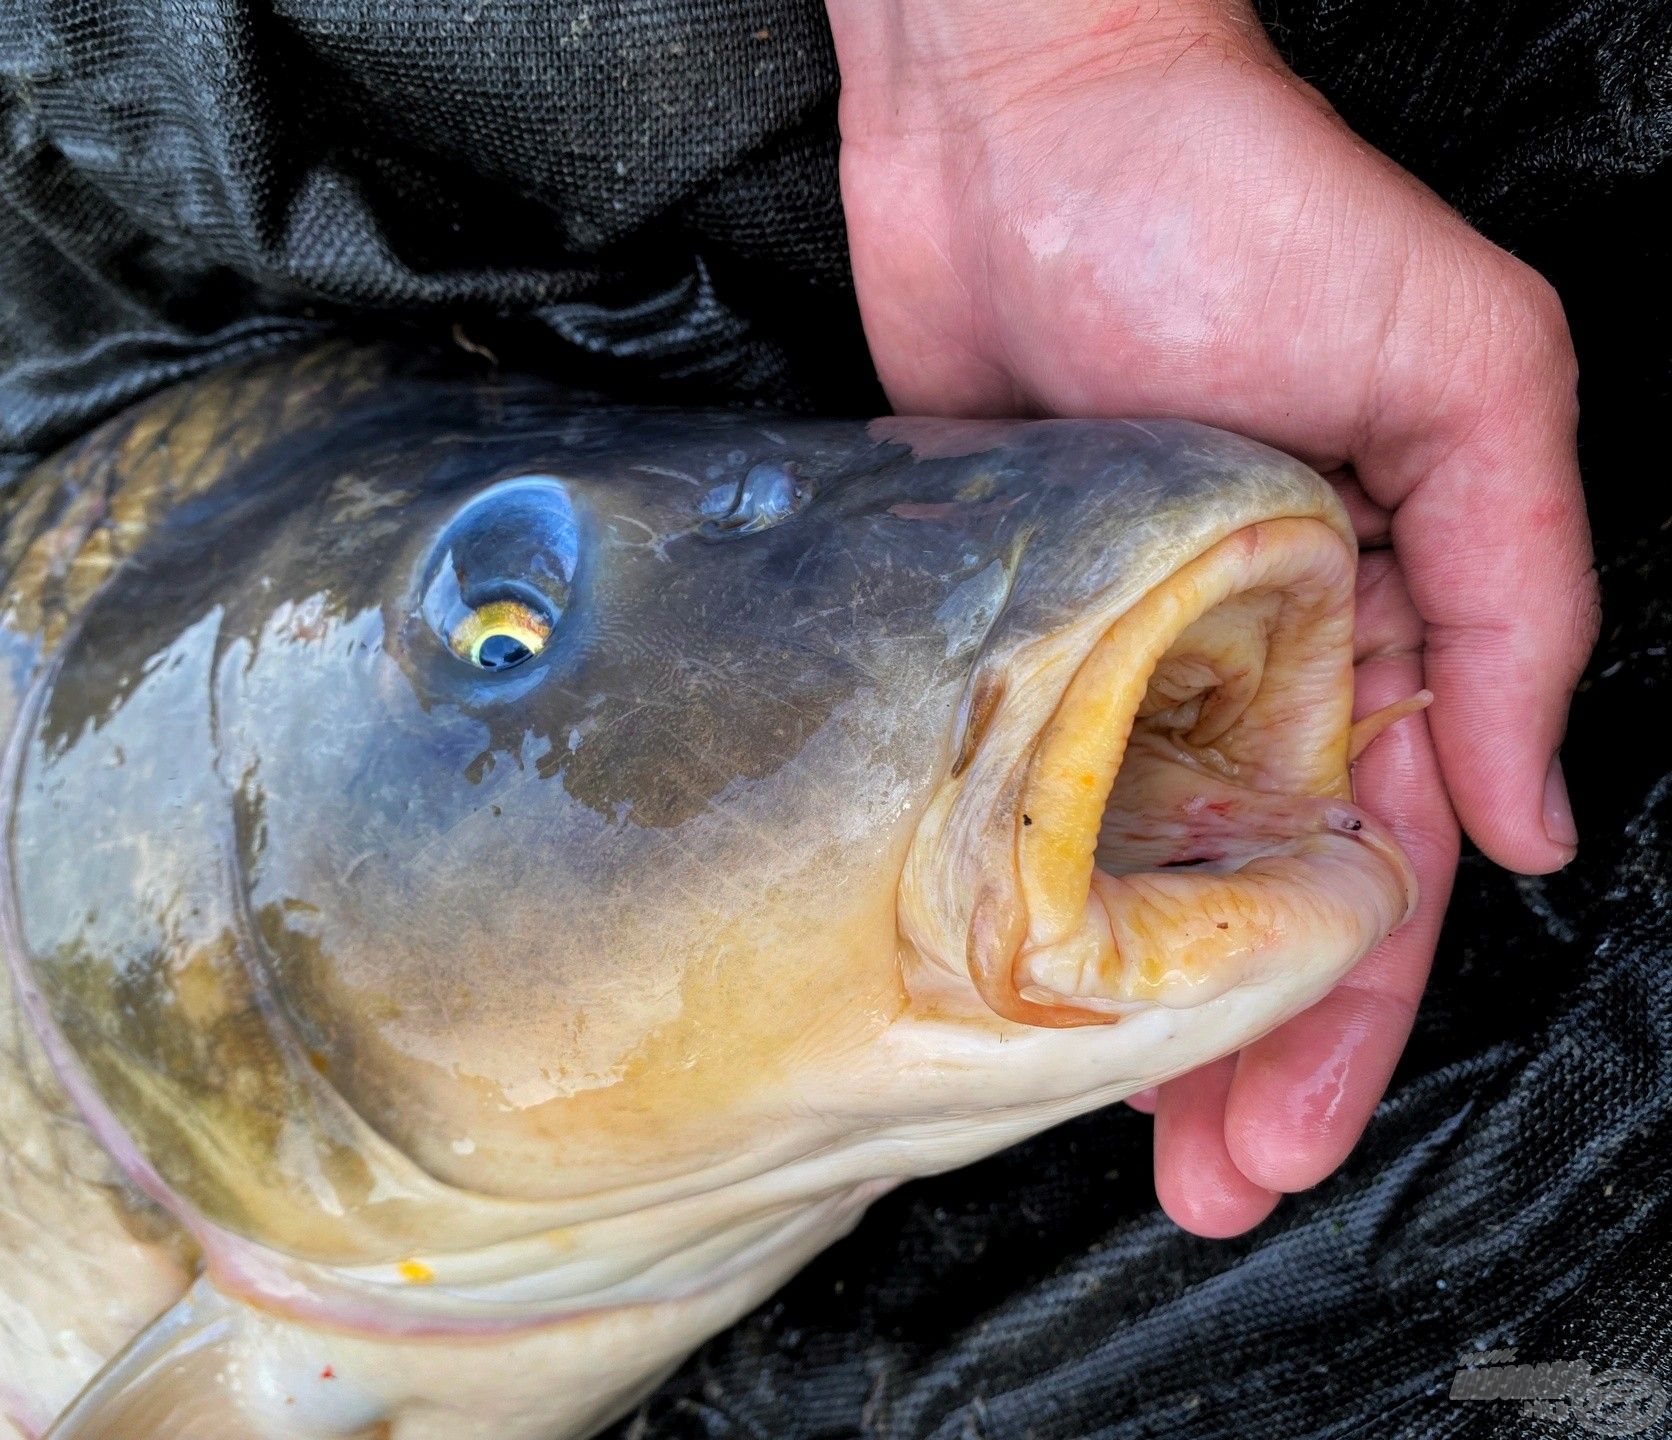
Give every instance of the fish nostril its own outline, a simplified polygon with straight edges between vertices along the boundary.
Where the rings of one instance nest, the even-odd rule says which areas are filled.
[[[812,497],[812,486],[787,466],[771,462],[762,462],[751,467],[736,486],[718,487],[705,496],[700,508],[707,517],[699,531],[708,539],[730,539],[756,533],[782,523],[801,511]]]

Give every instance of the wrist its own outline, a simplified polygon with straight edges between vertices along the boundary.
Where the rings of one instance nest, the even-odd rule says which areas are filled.
[[[1248,0],[1043,0],[1018,7],[1013,0],[826,0],[842,81],[842,128],[845,141],[881,133],[901,134],[970,126],[1031,95],[1059,93],[1080,84],[1101,83],[1129,70],[1191,62],[1235,61],[1280,64]]]

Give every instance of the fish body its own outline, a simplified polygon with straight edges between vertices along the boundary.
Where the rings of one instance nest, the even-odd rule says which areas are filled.
[[[36,470],[7,500],[0,550],[1,934],[10,973],[0,1074],[0,1413],[31,1438],[546,1440],[587,1434],[632,1404],[704,1338],[751,1308],[901,1180],[947,1169],[1237,1048],[1311,1002],[1410,911],[1414,883],[1394,844],[1350,799],[1352,541],[1338,501],[1308,468],[1241,438],[1183,423],[848,421],[608,407],[531,380],[468,377],[437,361],[338,346],[235,367],[146,402]]]

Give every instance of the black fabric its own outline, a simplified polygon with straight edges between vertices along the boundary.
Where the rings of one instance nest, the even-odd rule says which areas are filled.
[[[1606,634],[1574,711],[1567,765],[1586,844],[1568,873],[1527,882],[1466,859],[1431,990],[1389,1098],[1343,1171],[1242,1241],[1186,1238],[1153,1211],[1147,1120],[1121,1109],[1080,1120],[970,1170],[903,1188],[757,1314],[708,1346],[613,1436],[1005,1440],[1122,1437],[1668,1434],[1672,1375],[1672,984],[1672,760],[1666,743],[1672,625],[1664,423],[1671,399],[1672,260],[1659,211],[1672,197],[1672,8],[1661,0],[1265,0],[1264,13],[1286,54],[1359,128],[1558,284],[1585,366],[1583,451],[1603,567]],[[0,445],[11,466],[166,380],[310,330],[357,328],[491,348],[504,360],[637,395],[860,411],[880,407],[853,310],[835,184],[834,63],[819,7],[807,0],[595,0],[592,4],[315,0],[269,5],[0,1]]]
[[[833,48],[821,10],[799,0],[603,0],[589,4],[470,0],[463,4],[328,0],[243,5],[232,0],[0,0],[0,451],[15,472],[21,454],[61,442],[109,409],[165,382],[316,328],[408,326],[417,342],[457,334],[513,363],[539,364],[598,388],[694,401],[750,399],[880,410],[853,304],[837,187]]]

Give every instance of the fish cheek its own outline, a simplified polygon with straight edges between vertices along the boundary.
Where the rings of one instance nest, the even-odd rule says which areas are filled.
[[[252,909],[281,988],[319,1055],[327,1078],[373,1126],[434,1175],[476,1190],[534,1196],[640,1181],[704,1164],[740,1142],[805,1035],[863,1023],[888,1008],[892,975],[874,960],[893,954],[893,883],[830,835],[802,845],[772,819],[774,796],[732,813],[707,813],[662,830],[604,816],[564,793],[561,778],[502,763],[481,779],[445,825],[358,814],[355,828],[366,850],[341,867],[334,856],[290,843],[311,821],[277,797],[301,786],[274,783],[262,816],[268,845],[251,887]]]
[[[344,659],[312,681],[300,704],[293,670],[258,659],[235,671],[221,710],[248,734],[236,807],[238,844],[248,908],[280,994],[326,1079],[371,1125],[430,1172],[474,1188],[548,1188],[556,1166],[590,1160],[585,1124],[530,1126],[530,1113],[623,1084],[647,1035],[678,1016],[684,937],[671,909],[659,912],[637,826],[570,798],[560,770],[543,765],[551,747],[528,725],[502,747],[488,722],[456,705],[423,701],[408,685],[387,683],[390,663],[357,675]]]
[[[956,700],[951,682],[925,697],[920,659],[873,672],[913,700],[880,704],[853,682],[781,697],[790,714],[780,729],[754,730],[750,713],[720,707],[719,668],[694,642],[690,664],[557,674],[488,715],[388,681],[393,662],[356,674],[346,644],[324,647],[337,669],[317,676],[300,702],[293,668],[264,661],[233,667],[221,708],[227,724],[249,727],[237,826],[250,912],[280,992],[329,1082],[372,1126],[430,1173],[465,1188],[533,1197],[676,1174],[753,1143],[763,1119],[794,1100],[801,1070],[861,1043],[900,1010],[894,886],[923,785],[920,773]],[[771,672],[738,636],[732,652],[758,689]],[[753,738],[746,766],[727,757]]]

